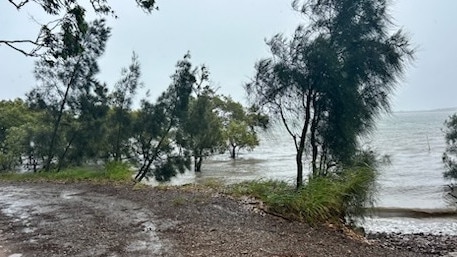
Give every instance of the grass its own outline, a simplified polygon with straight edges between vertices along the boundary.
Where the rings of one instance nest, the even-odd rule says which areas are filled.
[[[356,165],[352,168],[328,176],[311,178],[307,182],[301,189],[296,190],[294,186],[282,181],[268,180],[250,181],[226,187],[218,180],[209,180],[200,185],[193,184],[181,187],[184,190],[223,191],[235,196],[251,196],[257,198],[265,204],[269,211],[290,219],[305,221],[311,224],[330,222],[335,223],[343,223],[351,221],[353,217],[363,217],[367,204],[372,203],[372,199],[375,177],[375,170],[367,165]],[[131,183],[133,174],[129,169],[128,164],[112,162],[100,169],[88,168],[73,168],[58,172],[22,173],[8,173],[0,174],[0,180],[27,181],[42,181],[75,182],[86,181],[98,183],[113,183],[118,184]],[[185,202],[183,198],[179,197],[173,200],[174,205],[181,205]]]
[[[245,182],[232,186],[229,191],[232,195],[237,196],[248,195],[256,198],[260,200],[267,206],[269,211],[279,214],[290,219],[304,221],[313,224],[326,222],[339,223],[345,223],[347,218],[350,222],[354,216],[364,216],[367,204],[372,203],[373,186],[375,177],[375,173],[373,169],[369,168],[356,167],[337,175],[322,177],[310,178],[302,189],[297,190],[291,185],[284,182],[274,180]]]
[[[132,180],[132,174],[127,164],[115,162],[111,162],[106,164],[104,168],[83,167],[71,168],[66,169],[59,172],[49,171],[51,172],[22,173],[0,173],[0,180],[19,181],[44,181],[67,182],[79,182],[84,181],[104,183],[130,183]]]

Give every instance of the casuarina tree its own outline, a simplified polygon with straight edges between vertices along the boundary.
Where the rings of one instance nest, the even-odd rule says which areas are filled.
[[[37,5],[42,9],[43,13],[51,17],[51,21],[45,24],[41,24],[41,28],[36,38],[16,39],[10,39],[2,38],[0,34],[0,46],[4,45],[27,56],[40,56],[47,53],[49,59],[52,55],[54,58],[61,57],[65,58],[78,55],[85,50],[84,43],[84,36],[87,32],[88,28],[86,18],[86,10],[84,6],[89,6],[97,15],[110,15],[117,17],[108,0],[91,0],[86,2],[75,0],[67,0],[63,1],[49,0],[32,1],[26,0],[9,0],[12,10],[20,12],[27,6]],[[137,6],[149,14],[154,10],[158,9],[155,0],[135,0]],[[64,35],[63,39],[64,48],[56,47],[60,42],[59,35]]]
[[[132,152],[136,154],[136,160],[139,164],[139,169],[135,178],[138,182],[147,177],[153,177],[159,181],[164,181],[168,180],[179,172],[183,172],[190,167],[190,155],[187,149],[182,146],[176,137],[181,129],[183,120],[187,117],[188,107],[192,90],[196,81],[195,72],[190,61],[190,55],[186,54],[183,60],[177,63],[175,73],[171,76],[172,82],[165,92],[164,91],[154,104],[147,100],[142,101],[141,109],[136,114],[133,127],[134,131],[134,136],[132,140],[133,146]]]
[[[59,168],[61,164],[60,161],[65,157],[75,140],[84,138],[77,134],[88,128],[100,128],[95,124],[97,120],[107,111],[106,87],[94,77],[99,71],[97,60],[104,52],[107,40],[110,34],[110,29],[106,27],[104,20],[97,20],[87,25],[87,29],[81,42],[85,50],[79,54],[68,58],[44,55],[35,64],[35,76],[38,82],[38,86],[28,93],[28,104],[35,109],[46,110],[49,121],[52,125],[52,131],[47,140],[43,141],[48,150],[45,158],[44,169],[49,171],[56,157]],[[67,48],[65,44],[65,35],[59,35],[61,44],[55,47],[55,50],[63,50]],[[91,122],[95,123],[82,123],[75,124],[76,120]],[[96,136],[95,131],[91,131],[91,136]],[[63,130],[63,123],[68,130]]]
[[[297,187],[301,187],[303,183],[304,160],[309,159],[313,176],[326,176],[333,168],[350,161],[358,148],[358,138],[372,129],[377,115],[382,111],[389,110],[390,98],[400,77],[404,73],[406,65],[413,56],[414,52],[405,33],[400,30],[395,31],[388,12],[388,0],[310,0],[293,2],[293,7],[305,15],[309,24],[298,26],[291,39],[279,34],[267,41],[272,57],[261,60],[256,65],[256,74],[252,82],[245,86],[251,100],[281,122],[293,140],[296,151],[297,179]]]

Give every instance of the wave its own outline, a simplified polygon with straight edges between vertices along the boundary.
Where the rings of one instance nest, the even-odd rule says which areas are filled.
[[[382,218],[398,217],[413,218],[457,218],[457,209],[453,208],[435,208],[431,209],[421,208],[398,208],[380,207],[376,207],[369,210],[375,216]]]

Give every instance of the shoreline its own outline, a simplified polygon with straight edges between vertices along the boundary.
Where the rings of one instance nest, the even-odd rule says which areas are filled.
[[[376,244],[384,248],[391,249],[400,249],[422,254],[437,256],[457,256],[457,235],[444,235],[446,234],[439,235],[420,233],[407,234],[401,233],[386,233],[383,232],[379,233],[370,233],[365,236],[368,242]]]
[[[20,253],[24,256],[133,256],[289,256],[338,257],[369,256],[373,257],[390,256],[402,257],[435,256],[440,255],[423,252],[415,252],[403,245],[395,248],[349,233],[343,229],[324,225],[314,227],[307,224],[288,220],[264,213],[251,202],[233,198],[213,190],[189,186],[180,188],[142,188],[134,189],[127,185],[96,185],[88,183],[50,183],[4,182],[0,181],[0,227],[2,227],[2,245],[6,245],[12,253]]]

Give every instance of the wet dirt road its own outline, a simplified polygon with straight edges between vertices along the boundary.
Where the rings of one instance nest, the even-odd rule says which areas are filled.
[[[130,186],[95,185],[88,183],[76,183],[68,184],[48,183],[4,182],[0,181],[0,257],[29,257],[94,256],[98,257],[195,256],[241,256],[274,257],[311,256],[315,257],[368,256],[376,257],[387,256],[405,257],[430,256],[422,253],[382,247],[367,243],[362,240],[348,237],[340,229],[323,226],[319,227],[311,227],[307,224],[283,219],[263,212],[249,199],[234,199],[215,190],[190,187],[164,189],[156,188],[146,188],[134,189]]]
[[[158,221],[151,212],[131,201],[117,198],[115,196],[88,191],[90,188],[77,189],[72,186],[51,186],[31,185],[23,186],[13,185],[5,186],[0,186],[0,246],[0,256],[22,257],[31,256],[161,256],[168,246],[166,241],[160,239],[156,233]]]

